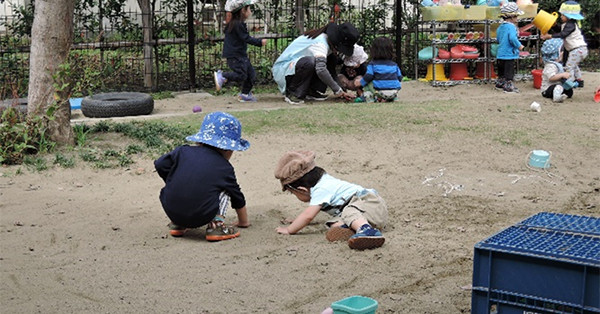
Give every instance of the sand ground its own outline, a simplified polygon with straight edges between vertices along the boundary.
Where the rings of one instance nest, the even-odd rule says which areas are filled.
[[[402,97],[409,108],[428,101],[452,104],[451,110],[430,113],[431,123],[424,133],[414,131],[419,122],[404,118],[397,121],[408,125],[404,133],[380,129],[357,135],[264,134],[247,137],[252,145],[249,151],[234,154],[232,161],[248,204],[252,227],[244,230],[238,239],[215,243],[204,241],[204,229],[196,229],[179,239],[168,236],[167,221],[157,197],[163,183],[153,169],[151,159],[141,159],[127,169],[98,170],[82,164],[73,169],[55,169],[14,175],[16,167],[0,167],[0,308],[7,313],[319,313],[334,301],[356,294],[372,297],[379,302],[379,313],[470,313],[473,244],[538,212],[547,211],[600,217],[600,104],[592,102],[593,87],[600,84],[600,73],[585,73],[586,87],[577,90],[574,98],[560,105],[542,98],[529,82],[520,82],[521,95],[504,94],[487,85],[466,85],[437,89],[421,82],[405,82]],[[389,204],[390,226],[385,230],[386,242],[381,249],[352,252],[345,243],[330,243],[325,240],[324,213],[298,235],[285,237],[274,232],[282,218],[292,218],[306,206],[282,191],[273,176],[274,165],[282,153],[291,149],[310,149],[317,152],[317,163],[334,176],[378,190]],[[191,114],[193,105],[201,105],[205,111],[264,110],[289,107],[279,95],[260,95],[259,103],[239,104],[230,96],[215,97],[201,93],[182,93],[174,99],[158,100],[151,118]],[[552,151],[551,168],[544,172],[527,167],[527,156],[532,149]],[[485,124],[505,130],[493,140],[475,131]],[[530,145],[511,143],[514,134],[529,133]],[[528,107],[534,100],[542,104],[542,112],[531,112]],[[465,132],[443,133],[449,128],[465,128]],[[85,121],[83,116],[74,114],[74,121]],[[329,102],[297,106],[326,106]]]

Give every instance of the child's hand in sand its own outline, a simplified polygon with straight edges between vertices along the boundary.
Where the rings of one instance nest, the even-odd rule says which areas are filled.
[[[290,224],[294,221],[292,219],[286,218],[282,218],[280,221],[281,224]]]
[[[347,101],[353,100],[355,97],[354,93],[348,92],[343,91],[335,95],[336,97]]]
[[[288,235],[290,234],[287,228],[288,227],[277,227],[276,229],[277,233],[282,234]]]

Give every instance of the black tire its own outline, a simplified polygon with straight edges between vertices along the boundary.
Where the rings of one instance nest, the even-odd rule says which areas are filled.
[[[24,114],[27,114],[27,110],[28,100],[27,98],[20,98],[16,99],[8,99],[1,101],[0,102],[0,110],[4,109],[5,108],[13,107],[18,111]]]
[[[151,114],[154,108],[154,102],[150,94],[131,92],[113,92],[111,93],[104,93],[93,95],[86,97],[82,100],[81,109],[84,116],[93,118],[98,117],[116,117],[142,115]]]

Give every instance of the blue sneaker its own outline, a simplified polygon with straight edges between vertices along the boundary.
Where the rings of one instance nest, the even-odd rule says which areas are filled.
[[[248,94],[246,94],[240,93],[238,96],[238,100],[241,102],[256,102],[257,100],[252,94],[250,91]]]
[[[214,72],[214,75],[215,87],[217,91],[220,91],[223,85],[227,80],[228,79],[224,78],[222,74],[222,70],[217,70],[219,71]]]
[[[371,227],[362,228],[348,240],[348,244],[351,249],[361,250],[370,249],[381,247],[384,243],[385,239],[380,231],[376,229]]]

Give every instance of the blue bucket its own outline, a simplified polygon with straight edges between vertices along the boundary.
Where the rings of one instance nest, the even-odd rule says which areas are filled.
[[[530,154],[528,164],[533,167],[545,169],[550,167],[550,159],[551,153],[548,152],[543,150],[533,150]]]
[[[356,295],[335,302],[330,305],[332,309],[334,314],[368,314],[375,313],[378,307],[378,302],[374,299],[362,296]]]

